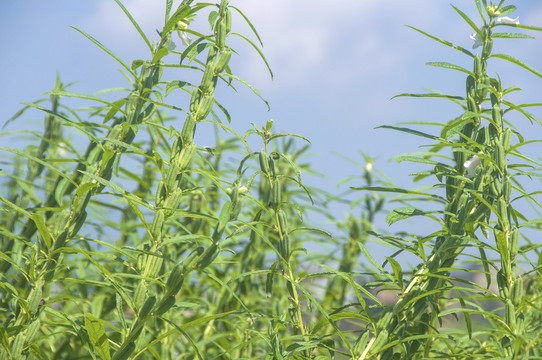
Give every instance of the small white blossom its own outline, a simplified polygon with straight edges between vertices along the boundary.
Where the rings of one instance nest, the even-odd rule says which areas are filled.
[[[497,22],[500,22],[506,24],[515,25],[519,25],[519,17],[517,17],[514,19],[511,18],[507,16],[503,17],[499,17],[497,20]]]
[[[372,162],[367,162],[365,167],[365,171],[368,173],[370,173],[372,171],[373,167],[373,166]]]
[[[467,172],[465,176],[468,178],[472,178],[475,174],[477,168],[481,162],[481,158],[479,156],[475,155],[470,159],[466,161],[465,160],[464,166]]]
[[[176,48],[176,44],[170,39],[168,39],[166,43],[166,46],[168,50],[172,51]]]
[[[479,48],[477,47],[483,46],[483,42],[482,38],[477,34],[479,33],[474,33],[470,35],[470,39],[474,41],[474,43],[472,47],[474,49]]]
[[[191,41],[192,41],[189,36],[188,36],[186,32],[179,30],[178,29],[177,33],[179,37],[182,41],[185,46],[186,46],[190,45]]]

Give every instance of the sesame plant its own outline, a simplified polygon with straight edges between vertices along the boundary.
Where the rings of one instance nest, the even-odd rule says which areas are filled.
[[[362,161],[346,159],[358,167],[357,175],[342,181],[339,195],[301,181],[304,174],[312,174],[309,140],[300,135],[276,132],[273,120],[245,125],[242,135],[229,124],[234,121],[214,90],[246,86],[265,102],[256,88],[234,74],[236,56],[258,56],[268,66],[256,28],[241,10],[225,0],[215,4],[184,0],[175,8],[172,0],[166,0],[164,22],[157,31],[158,40],[152,41],[120,0],[115,0],[139,35],[149,57],[127,62],[83,29],[75,29],[84,38],[117,61],[129,83],[126,89],[111,89],[92,95],[71,92],[72,84],[64,84],[59,74],[49,97],[27,104],[7,122],[15,122],[28,115],[43,117],[43,131],[23,130],[0,134],[15,146],[2,146],[0,188],[0,359],[371,359],[474,358],[537,359],[542,357],[542,258],[536,236],[541,224],[537,190],[530,190],[540,177],[540,161],[527,156],[522,150],[540,140],[526,138],[510,119],[541,125],[527,109],[541,104],[513,104],[508,95],[519,90],[504,74],[494,74],[493,61],[506,61],[542,78],[542,73],[511,55],[500,53],[501,39],[531,39],[523,30],[541,31],[511,18],[515,5],[474,0],[479,13],[472,17],[454,7],[474,43],[472,51],[412,27],[416,31],[466,56],[465,66],[436,61],[429,64],[464,76],[467,90],[458,96],[436,93],[397,95],[452,101],[460,112],[447,123],[421,122],[413,124],[431,131],[396,124],[380,127],[422,137],[426,151],[397,156],[397,160],[425,164],[428,169],[414,174],[414,180],[433,181],[434,186],[411,190],[400,188],[373,166],[374,160],[364,153]],[[402,220],[415,217],[436,223],[436,230],[427,235],[422,227],[413,233],[395,230]],[[350,208],[344,220],[330,210],[334,204],[347,202]],[[254,52],[245,54],[231,47],[233,38],[244,40]],[[197,144],[195,134],[215,134],[213,146]],[[384,258],[371,250],[376,242],[387,249]],[[400,259],[406,253],[418,262],[411,268]],[[250,34],[236,33],[236,25],[247,23]],[[86,103],[86,107],[70,107],[72,98]],[[378,218],[383,217],[392,228],[381,229]],[[394,302],[383,301],[383,293],[394,294]],[[473,281],[472,274],[482,274],[483,282]],[[325,218],[334,230],[318,225]],[[173,101],[172,93],[184,100]]]

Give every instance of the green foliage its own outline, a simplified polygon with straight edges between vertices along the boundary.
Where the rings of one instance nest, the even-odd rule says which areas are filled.
[[[540,209],[537,194],[521,181],[540,177],[540,162],[519,152],[529,143],[507,119],[515,112],[533,123],[534,118],[525,108],[541,104],[514,105],[506,97],[518,88],[504,87],[500,77],[490,77],[488,59],[505,60],[541,77],[540,72],[510,55],[493,53],[493,39],[524,39],[530,34],[493,32],[499,26],[538,31],[542,29],[498,20],[514,12],[516,7],[476,0],[480,21],[453,7],[467,26],[473,29],[482,47],[479,55],[415,28],[418,32],[469,57],[472,70],[443,61],[426,63],[467,77],[465,96],[434,93],[397,95],[449,100],[460,107],[459,115],[439,127],[440,133],[392,125],[381,126],[429,141],[426,152],[399,155],[395,160],[422,163],[429,169],[415,174],[414,180],[435,180],[431,189],[400,189],[374,168],[372,159],[365,154],[360,176],[343,180],[363,184],[338,195],[303,184],[301,176],[312,171],[305,158],[310,142],[301,135],[274,132],[272,120],[261,126],[253,124],[243,137],[221,120],[233,120],[215,97],[215,88],[240,82],[261,98],[261,93],[246,81],[231,73],[229,63],[236,51],[228,46],[231,34],[246,40],[267,65],[255,27],[243,13],[223,0],[217,5],[184,0],[175,10],[168,0],[159,43],[151,43],[127,9],[116,0],[149,50],[148,59],[125,62],[89,34],[76,30],[119,63],[130,82],[131,89],[113,101],[68,91],[59,76],[47,99],[28,104],[9,121],[15,121],[31,108],[44,115],[44,131],[29,133],[33,140],[23,150],[4,146],[0,223],[0,359],[303,359],[541,358],[542,262],[540,247],[532,230],[539,231],[542,221],[519,212],[523,202]],[[385,211],[388,226],[413,217],[433,221],[439,228],[431,234],[388,233],[376,227],[376,217]],[[217,131],[215,147],[200,148],[194,140],[202,122],[212,123]],[[161,78],[165,68],[201,74],[199,85],[182,80],[165,81]],[[206,12],[209,25],[208,35],[191,29],[190,21]],[[352,209],[343,222],[331,211],[333,203],[348,201]],[[95,107],[73,110],[64,105],[61,98],[76,98],[91,102]],[[257,41],[231,31],[237,19],[247,23]],[[332,234],[313,225],[312,217],[333,221],[337,230]],[[166,104],[167,95],[178,90],[188,95],[182,104]],[[372,250],[375,243],[386,244],[388,255],[379,260]],[[183,51],[173,51],[172,38],[178,35],[187,46]],[[418,261],[412,268],[402,260],[405,253]],[[262,146],[250,148],[247,138],[256,138]],[[389,212],[384,209],[392,201],[401,205]],[[179,113],[185,120],[177,129]]]

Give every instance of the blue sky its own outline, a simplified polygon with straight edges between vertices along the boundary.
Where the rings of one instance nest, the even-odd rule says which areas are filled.
[[[423,92],[426,88],[463,96],[465,79],[463,74],[425,66],[427,61],[446,61],[470,68],[470,60],[458,52],[440,45],[403,25],[411,25],[469,49],[472,45],[471,30],[446,1],[424,0],[383,1],[379,0],[338,0],[334,1],[296,0],[231,0],[231,4],[241,8],[256,26],[264,43],[263,50],[275,74],[272,82],[264,65],[255,52],[236,40],[232,42],[241,55],[232,58],[231,65],[233,72],[258,87],[271,106],[271,111],[245,88],[238,92],[220,91],[221,102],[227,106],[233,118],[232,126],[241,133],[250,128],[250,121],[260,125],[272,117],[278,130],[302,135],[311,139],[314,169],[327,175],[325,179],[304,179],[333,192],[339,179],[358,173],[359,169],[339,158],[336,153],[361,161],[360,150],[378,158],[375,165],[400,185],[411,187],[409,175],[416,168],[413,164],[389,162],[390,158],[401,153],[419,151],[420,139],[374,127],[404,121],[430,121],[445,122],[459,114],[459,108],[444,101],[404,98],[389,100],[392,96],[405,92]],[[118,70],[119,65],[69,26],[78,27],[96,38],[127,62],[148,56],[145,45],[112,0],[77,1],[61,0],[43,2],[19,0],[0,2],[0,32],[4,49],[0,62],[3,84],[1,92],[0,122],[4,122],[20,108],[19,102],[36,100],[53,87],[57,70],[65,83],[77,81],[70,91],[88,94],[107,88],[129,86]],[[513,96],[519,102],[541,102],[542,79],[522,70],[492,59],[489,74],[499,73],[506,86],[519,85],[524,91]],[[493,51],[512,54],[542,71],[542,33],[530,32],[537,40],[498,40]],[[164,1],[124,0],[125,4],[150,38],[156,38],[154,29],[162,27]],[[517,2],[519,9],[513,16],[519,16],[522,24],[542,26],[542,1]],[[454,1],[459,8],[476,19],[475,1]],[[247,35],[247,28],[235,17],[233,29]],[[30,113],[23,119],[36,123],[42,114]],[[5,131],[28,126],[20,121],[7,126]],[[200,134],[199,146],[209,141],[205,134]],[[541,134],[540,127],[533,127],[527,134]],[[169,74],[170,79],[182,79],[184,74]],[[179,98],[181,108],[186,106],[189,98]],[[201,20],[193,26],[205,25]],[[539,119],[542,112],[534,110]]]

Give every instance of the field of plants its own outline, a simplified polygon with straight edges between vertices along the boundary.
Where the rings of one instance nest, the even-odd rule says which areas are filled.
[[[121,0],[114,0],[147,47],[147,59],[123,59],[91,34],[75,27],[82,39],[115,60],[126,79],[125,90],[114,89],[91,95],[74,92],[59,78],[42,100],[25,103],[12,118],[1,120],[20,129],[0,134],[0,359],[98,359],[107,360],[164,359],[542,359],[542,259],[540,186],[542,158],[530,155],[539,146],[542,121],[532,114],[542,103],[511,102],[521,90],[506,73],[497,74],[491,66],[494,59],[519,68],[540,80],[542,73],[506,50],[501,40],[531,39],[542,27],[524,25],[515,15],[517,1],[473,0],[478,12],[468,15],[461,8],[463,2],[452,5],[459,23],[472,34],[472,49],[463,47],[409,25],[410,30],[469,59],[469,69],[446,61],[428,63],[465,80],[463,94],[449,94],[432,91],[396,95],[455,104],[457,110],[445,124],[428,119],[414,123],[381,125],[382,133],[400,132],[404,137],[418,137],[424,145],[395,159],[424,167],[412,175],[412,188],[401,188],[376,168],[372,156],[349,160],[360,176],[343,180],[349,192],[337,194],[302,181],[302,174],[311,174],[310,140],[301,135],[276,131],[289,125],[247,123],[243,134],[230,127],[235,120],[218,94],[246,87],[267,105],[258,89],[231,71],[230,64],[239,58],[230,40],[243,41],[261,61],[272,75],[256,24],[233,1],[221,0],[219,4],[185,0],[175,7],[172,0],[165,0],[164,22],[156,25],[159,41],[151,41]],[[41,131],[29,130],[23,123],[31,111],[43,118]],[[214,128],[215,144],[198,144],[196,134]],[[350,203],[348,216],[333,213],[334,203]],[[71,108],[65,104],[66,98],[86,102],[86,107]],[[193,26],[195,18],[204,19],[205,29]],[[164,72],[175,73],[178,80],[164,80]],[[181,95],[184,102],[171,102],[169,94]],[[382,216],[390,227],[380,226],[375,218]],[[412,220],[429,226],[412,227]],[[247,33],[236,33],[240,23]],[[402,221],[411,225],[400,231]]]

